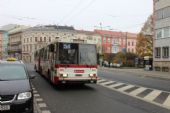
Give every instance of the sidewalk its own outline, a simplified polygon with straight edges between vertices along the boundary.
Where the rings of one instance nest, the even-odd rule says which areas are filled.
[[[170,73],[169,72],[165,72],[153,71],[147,71],[143,69],[134,69],[130,68],[132,69],[128,69],[114,68],[100,67],[98,68],[101,70],[109,70],[117,72],[124,72],[138,74],[136,75],[147,77],[157,78],[166,80],[170,80]]]

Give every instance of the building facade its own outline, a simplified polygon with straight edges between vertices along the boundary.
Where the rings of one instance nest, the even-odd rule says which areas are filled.
[[[2,56],[3,58],[7,58],[8,56],[8,42],[9,38],[8,40],[9,36],[8,38],[8,32],[6,31],[4,31],[3,36],[2,49]]]
[[[0,31],[0,59],[2,59],[3,47],[2,49],[3,45],[2,47],[3,43],[3,31]]]
[[[22,46],[22,60],[26,62],[34,62],[34,52],[38,49],[42,48],[42,47],[47,45],[53,42],[65,42],[82,43],[95,44],[97,45],[97,49],[98,53],[101,53],[101,36],[96,33],[89,31],[75,30],[74,28],[66,26],[35,26],[37,27],[28,28],[30,29],[25,29],[22,33],[22,40],[21,38]]]
[[[154,0],[154,31],[155,29],[154,38],[154,66],[155,70],[164,71],[170,72],[170,40],[170,0]]]
[[[7,49],[8,47],[8,52],[9,56],[13,57],[17,57],[16,58],[21,60],[22,58],[22,39],[23,35],[22,37],[23,30],[29,28],[26,26],[18,26],[8,32],[9,39],[8,41],[8,45]]]
[[[104,30],[95,30],[95,32],[100,34],[102,38],[101,40],[102,46],[102,52],[105,53],[115,53],[115,54],[119,52],[127,52],[125,51],[135,53],[136,51],[136,44],[137,34],[133,33],[121,32],[110,31]]]

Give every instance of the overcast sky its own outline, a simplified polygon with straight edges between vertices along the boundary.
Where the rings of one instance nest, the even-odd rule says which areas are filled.
[[[102,23],[102,27],[107,30],[109,29],[116,30],[120,31],[139,32],[144,22],[147,20],[148,16],[152,14],[153,10],[153,5],[152,0],[0,0],[0,26],[8,24],[16,24],[29,25],[33,26],[39,24],[43,25],[48,24],[67,25],[71,25],[75,27],[77,29],[81,29],[88,30],[99,29],[100,23]]]

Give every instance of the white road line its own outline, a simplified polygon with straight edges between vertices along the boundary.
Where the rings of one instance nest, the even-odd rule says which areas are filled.
[[[99,82],[97,83],[101,82],[106,81],[108,80],[102,79],[97,81]]]
[[[34,93],[38,93],[35,89],[33,92]]]
[[[42,113],[52,113],[48,110],[43,110]]]
[[[113,81],[107,81],[109,82],[100,83],[98,84],[104,85],[115,82]]]
[[[36,98],[36,101],[39,102],[43,101],[43,99],[41,98]]]
[[[117,83],[115,84],[114,84],[108,87],[110,87],[111,88],[119,86],[125,83]]]
[[[164,105],[170,108],[170,95],[169,95],[163,104]]]
[[[150,101],[152,101],[158,96],[159,96],[162,91],[158,90],[155,90],[153,91],[143,98]]]
[[[129,93],[131,95],[135,96],[147,89],[148,88],[142,87],[139,88]]]
[[[124,91],[130,88],[134,87],[134,85],[129,85],[124,87],[123,87],[117,90],[121,91]]]
[[[40,95],[38,94],[34,94],[34,97],[40,97]]]
[[[38,104],[40,108],[44,108],[48,106],[44,103],[40,103]]]

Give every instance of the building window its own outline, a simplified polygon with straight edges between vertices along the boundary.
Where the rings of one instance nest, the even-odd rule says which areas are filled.
[[[128,52],[130,52],[130,49],[128,47]]]
[[[168,26],[167,28],[162,29],[164,30],[164,38],[170,37],[170,30]]]
[[[29,42],[29,39],[27,37],[27,42]]]
[[[108,40],[108,43],[110,43],[110,38],[106,39]]]
[[[40,37],[40,42],[42,42],[42,37]]]
[[[160,47],[156,47],[155,50],[155,58],[160,58],[161,56],[161,48]]]
[[[162,57],[165,58],[169,58],[169,47],[162,47]]]
[[[134,42],[132,42],[132,46],[134,46]]]
[[[170,7],[167,7],[156,11],[155,14],[156,14],[155,17],[156,15],[156,20],[159,20],[170,17]]]
[[[44,37],[44,41],[46,42],[46,37]]]
[[[37,37],[35,37],[35,42],[37,42]]]
[[[106,39],[107,38],[103,37],[103,42],[106,43]]]
[[[128,46],[130,46],[130,42],[128,42]]]
[[[111,52],[115,53],[118,53],[119,51],[119,47],[113,47],[113,51]]]
[[[30,42],[32,42],[32,37],[30,37]]]
[[[49,37],[49,42],[51,42],[51,37]]]
[[[160,29],[156,31],[156,39],[164,38],[163,37],[162,29]]]

